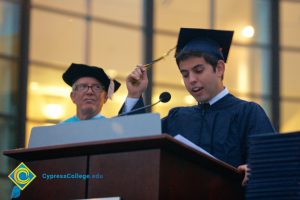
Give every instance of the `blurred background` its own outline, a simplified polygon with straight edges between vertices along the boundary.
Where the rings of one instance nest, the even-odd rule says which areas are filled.
[[[119,80],[123,84],[112,100],[107,102],[102,113],[109,117],[116,115],[127,94],[125,79],[137,64],[146,63],[161,56],[176,45],[179,27],[226,29],[235,31],[233,42],[226,67],[225,84],[231,93],[243,99],[257,102],[262,105],[278,131],[289,132],[300,130],[300,91],[299,82],[300,67],[298,63],[300,56],[300,0],[294,0],[153,0],[0,0],[0,164],[0,199],[8,199],[13,184],[7,177],[17,164],[2,155],[3,150],[26,146],[32,126],[52,125],[75,114],[75,107],[68,96],[71,90],[62,80],[61,75],[71,63],[83,63],[103,67],[111,77]],[[193,98],[186,92],[172,52],[170,56],[153,66],[149,72],[150,84],[145,95],[146,105],[157,101],[160,93],[168,90],[173,96],[168,104],[158,104],[151,111],[160,113],[162,117],[166,115],[169,109],[175,106],[187,106],[196,104]]]

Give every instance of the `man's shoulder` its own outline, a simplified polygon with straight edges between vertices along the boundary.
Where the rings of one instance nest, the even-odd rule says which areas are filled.
[[[177,113],[181,114],[185,114],[184,113],[188,114],[194,112],[196,112],[198,107],[197,105],[193,106],[181,106],[175,107],[171,109],[170,108],[169,115],[179,114]]]
[[[175,107],[170,109],[168,113],[168,115],[163,118],[162,117],[163,122],[168,121],[177,121],[178,123],[178,119],[180,121],[184,121],[185,119],[189,119],[192,115],[192,114],[196,112],[196,110],[195,112],[197,106],[181,106],[179,107]]]
[[[224,97],[224,100],[228,103],[234,106],[251,107],[258,107],[256,106],[260,107],[261,106],[257,103],[253,101],[251,101],[237,97],[230,93]]]
[[[231,113],[234,113],[247,118],[248,117],[253,117],[255,118],[260,116],[261,117],[267,117],[266,113],[262,106],[256,102],[252,101],[250,101],[238,98],[232,95],[232,107],[227,109],[233,112]]]

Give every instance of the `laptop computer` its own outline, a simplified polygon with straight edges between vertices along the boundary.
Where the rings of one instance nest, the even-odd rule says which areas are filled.
[[[73,122],[48,126],[44,126],[36,127],[32,128],[29,141],[28,148],[49,146],[56,145],[70,144],[75,143],[96,141],[135,137],[144,136],[157,135],[161,134],[161,124],[160,115],[157,113],[148,113],[146,114],[141,114],[124,116],[120,117],[110,118],[98,120],[86,120],[78,122]]]

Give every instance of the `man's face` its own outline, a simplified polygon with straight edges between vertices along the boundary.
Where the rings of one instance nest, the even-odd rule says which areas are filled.
[[[224,62],[221,60],[219,60],[217,66],[216,71],[214,71],[212,66],[208,63],[207,63],[203,57],[192,56],[185,60],[179,63],[179,68],[183,78],[185,86],[191,95],[199,102],[206,102],[218,94],[223,89],[222,76],[224,74],[225,66]]]
[[[96,115],[100,112],[103,105],[107,100],[107,94],[102,85],[95,79],[91,77],[85,77],[78,79],[74,84],[73,90],[71,93],[71,98],[74,104],[76,104],[77,110],[77,112],[88,115]],[[94,89],[92,87],[97,88],[93,90]],[[89,86],[88,88],[85,86]]]

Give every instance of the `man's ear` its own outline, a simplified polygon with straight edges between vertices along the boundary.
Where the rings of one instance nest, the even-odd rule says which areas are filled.
[[[104,104],[105,103],[106,103],[108,99],[108,97],[107,92],[105,92]]]
[[[216,72],[219,77],[223,77],[224,76],[225,68],[225,64],[223,60],[219,60],[217,64],[216,71]]]
[[[73,103],[75,104],[75,93],[73,91],[70,93],[70,97]]]

